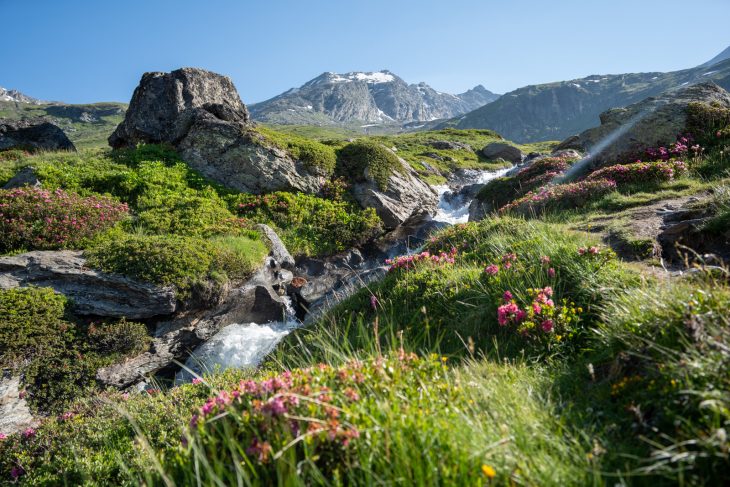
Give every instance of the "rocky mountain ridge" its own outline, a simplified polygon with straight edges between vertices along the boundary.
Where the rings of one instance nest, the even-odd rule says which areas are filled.
[[[366,124],[387,124],[426,121],[452,117],[463,114],[496,100],[500,97],[480,85],[462,94],[455,95],[437,91],[425,83],[409,84],[390,71],[385,70],[377,72],[353,72],[342,74],[326,72],[302,85],[263,102],[249,105],[253,119],[266,123],[283,124],[343,124],[352,122]]]
[[[441,127],[490,129],[496,131],[508,139],[523,143],[545,140],[559,140],[599,125],[599,114],[611,108],[627,106],[652,96],[656,96],[668,90],[711,80],[725,89],[730,89],[730,47],[709,62],[693,68],[667,73],[655,72],[608,75],[593,75],[578,79],[526,86],[505,94],[498,100],[467,114],[443,123]]]

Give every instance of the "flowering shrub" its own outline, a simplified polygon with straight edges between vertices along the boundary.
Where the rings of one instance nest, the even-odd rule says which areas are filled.
[[[127,204],[118,203],[109,198],[101,196],[84,197],[58,189],[54,191],[34,188],[19,188],[4,191],[0,190],[0,251],[4,252],[21,249],[52,249],[76,247],[81,246],[85,240],[111,227],[128,214]]]
[[[390,265],[389,272],[401,269],[407,270],[416,268],[416,264],[424,262],[436,265],[454,264],[457,253],[457,249],[452,247],[452,248],[448,253],[444,251],[432,254],[428,251],[424,251],[418,254],[399,256],[393,259],[386,259],[385,264]]]
[[[618,184],[626,184],[644,182],[661,182],[670,181],[678,176],[687,173],[687,166],[682,160],[666,160],[668,161],[644,162],[638,161],[631,164],[619,164],[603,168],[593,172],[587,176],[585,180],[592,181],[604,179],[614,181]]]
[[[189,434],[184,436],[182,444],[202,452],[208,462],[221,465],[239,464],[255,473],[263,481],[269,475],[275,478],[277,465],[282,462],[294,464],[304,460],[313,462],[323,475],[331,475],[333,471],[352,468],[361,437],[372,424],[379,400],[396,393],[400,400],[392,406],[402,411],[398,417],[407,418],[411,407],[418,409],[417,403],[434,402],[448,404],[448,400],[456,400],[457,392],[434,387],[435,396],[428,386],[413,387],[422,381],[430,384],[446,371],[446,367],[437,356],[422,358],[402,351],[391,356],[371,358],[363,361],[353,360],[337,368],[322,363],[310,368],[287,371],[259,380],[243,380],[234,388],[221,390],[206,401],[191,417]],[[247,460],[239,459],[236,450],[246,454]]]
[[[581,207],[591,200],[615,190],[617,186],[615,181],[608,179],[583,180],[575,183],[562,184],[551,186],[546,186],[535,192],[530,192],[526,195],[501,208],[500,213],[514,212],[528,215],[556,208],[574,208]]]
[[[718,106],[697,102],[693,102],[688,105],[687,112],[687,128],[694,134],[695,134],[700,142],[709,146],[717,145],[720,143],[725,143],[730,136],[730,109],[717,105]]]
[[[668,161],[672,158],[681,157],[686,157],[689,155],[699,156],[704,149],[698,144],[694,144],[694,138],[690,135],[681,135],[677,137],[677,141],[669,146],[669,148],[664,147],[652,148],[647,149],[646,152],[647,156],[654,160]]]
[[[515,199],[524,195],[528,192],[549,183],[554,179],[564,173],[570,166],[571,159],[547,157],[532,162],[529,166],[521,169],[515,176],[494,179],[485,185],[475,198],[484,204],[490,205],[492,209],[497,209]]]

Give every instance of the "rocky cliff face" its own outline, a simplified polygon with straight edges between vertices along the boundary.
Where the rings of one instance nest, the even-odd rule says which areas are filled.
[[[424,121],[453,117],[467,112],[497,99],[499,95],[490,92],[481,85],[460,95],[455,95],[439,92],[424,83],[409,84],[389,71],[374,72],[325,73],[297,88],[292,89],[274,98],[251,106],[252,118],[269,123],[337,123],[360,122],[373,124]]]
[[[724,59],[710,66],[705,65],[690,69],[667,73],[660,72],[611,75],[596,75],[574,80],[527,86],[503,95],[500,99],[454,120],[449,121],[446,125],[465,129],[469,128],[492,129],[510,140],[524,143],[542,140],[560,140],[599,124],[599,115],[610,108],[627,106],[670,89],[706,81],[713,81],[726,89],[730,89],[730,59]]]

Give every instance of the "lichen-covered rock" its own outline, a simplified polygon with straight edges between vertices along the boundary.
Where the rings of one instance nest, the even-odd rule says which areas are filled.
[[[0,371],[3,375],[0,375],[0,434],[9,435],[21,431],[33,425],[37,422],[31,413],[28,405],[21,392],[20,380],[18,376],[13,376],[7,371]]]
[[[319,191],[323,182],[320,175],[300,161],[295,160],[285,151],[269,143],[254,131],[246,130],[236,123],[220,119],[213,114],[203,109],[196,109],[189,112],[179,125],[180,138],[177,143],[177,148],[182,158],[192,167],[207,177],[224,185],[242,192],[263,193],[284,190],[314,193]]]
[[[589,152],[586,168],[597,168],[612,164],[633,161],[644,156],[647,149],[662,146],[667,146],[676,141],[676,137],[687,132],[687,107],[692,102],[715,103],[722,107],[730,108],[730,93],[712,82],[708,82],[668,91],[656,97],[651,97],[624,108],[612,109],[600,114],[601,126],[583,131],[576,140],[573,136],[557,147],[565,148],[583,147]]]
[[[62,129],[47,120],[40,118],[31,118],[27,119],[15,120],[0,119],[0,150],[18,149],[31,150],[60,150],[75,151],[76,149],[72,142],[68,138]]]
[[[168,315],[176,310],[176,302],[174,289],[137,281],[123,276],[104,273],[88,268],[81,251],[64,251],[36,251],[18,255],[0,258],[0,289],[5,289],[30,286],[49,287],[71,299],[74,312],[80,315],[115,317],[125,317],[131,319],[140,319]]]
[[[386,228],[393,229],[414,215],[423,214],[434,214],[438,204],[438,193],[429,185],[420,179],[415,171],[405,160],[399,158],[401,168],[392,171],[387,180],[386,190],[369,174],[367,169],[364,170],[362,181],[352,185],[352,194],[356,201],[364,208],[374,208]]]
[[[41,183],[37,176],[35,168],[27,166],[16,173],[1,189],[11,189],[20,188],[28,186],[35,188],[41,187]]]
[[[109,144],[114,148],[133,147],[140,143],[175,143],[179,133],[178,124],[186,111],[194,108],[218,106],[217,114],[221,119],[243,126],[248,120],[248,112],[229,77],[197,68],[182,68],[169,73],[159,72],[149,72],[144,74],[133,95],[124,120],[109,138]]]

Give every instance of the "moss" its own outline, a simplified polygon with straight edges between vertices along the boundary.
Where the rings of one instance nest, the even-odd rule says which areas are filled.
[[[363,182],[367,179],[365,175],[374,180],[382,191],[386,191],[388,187],[388,180],[394,172],[401,172],[403,168],[401,163],[397,156],[379,143],[365,140],[360,140],[347,145],[340,150],[338,156],[337,175],[345,178],[352,182]]]
[[[266,142],[270,143],[287,152],[296,160],[301,161],[309,169],[323,176],[331,176],[335,169],[337,159],[334,149],[329,146],[316,141],[292,134],[285,133],[263,127],[256,127],[256,132],[262,136]]]
[[[193,284],[212,279],[217,274],[223,274],[230,279],[242,279],[250,275],[263,260],[267,250],[263,243],[253,241],[248,237],[229,237],[213,240],[199,238],[168,235],[123,235],[101,241],[86,252],[89,265],[108,272],[121,274],[160,285],[172,285],[176,287],[181,298],[186,298]]]

